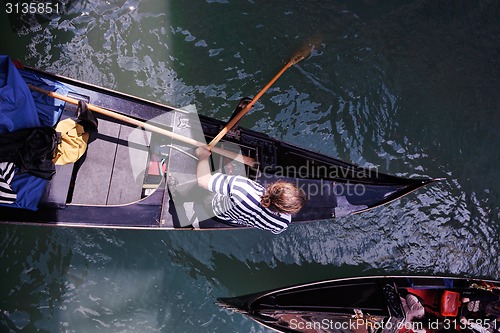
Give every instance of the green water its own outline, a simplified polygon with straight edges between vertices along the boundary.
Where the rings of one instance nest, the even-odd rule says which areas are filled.
[[[240,97],[255,95],[309,38],[320,38],[322,46],[308,59],[289,69],[258,102],[255,110],[242,120],[241,125],[301,146],[365,166],[376,166],[381,172],[409,177],[443,177],[447,180],[421,190],[387,206],[358,216],[291,227],[278,237],[258,230],[203,232],[130,231],[0,226],[0,332],[269,332],[244,317],[219,309],[214,303],[217,297],[236,295],[319,279],[378,274],[435,274],[500,279],[499,245],[500,225],[499,130],[499,1],[223,1],[69,1],[63,14],[46,17],[9,15],[0,10],[0,52],[42,69],[178,107],[194,104],[201,114],[227,120]]]

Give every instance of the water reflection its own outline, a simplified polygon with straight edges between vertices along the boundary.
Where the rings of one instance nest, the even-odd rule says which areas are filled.
[[[66,287],[65,276],[70,266],[72,258],[72,251],[64,237],[57,233],[52,228],[8,227],[3,226],[0,241],[0,262],[5,274],[0,291],[0,306],[1,322],[12,329],[17,330],[35,331],[39,326],[39,321],[43,318],[58,317],[59,309],[64,301],[64,295]]]

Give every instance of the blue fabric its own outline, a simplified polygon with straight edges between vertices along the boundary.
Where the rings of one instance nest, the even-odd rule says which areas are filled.
[[[8,56],[0,55],[0,134],[14,131],[26,128],[39,127],[40,123],[36,107],[30,91],[17,69],[10,60]]]
[[[36,177],[26,173],[22,174],[16,173],[13,180],[11,184],[11,188],[15,191],[17,195],[16,202],[12,204],[5,205],[5,206],[17,208],[22,208],[35,211],[38,209],[38,204],[43,194],[45,188],[48,181],[38,177]]]
[[[41,126],[55,126],[57,123],[63,110],[65,102],[36,91],[31,92],[35,105]],[[19,71],[25,82],[49,91],[53,91],[62,95],[67,95],[68,91],[67,87],[58,82],[55,82],[42,78],[31,72],[20,70]]]
[[[37,108],[29,88],[17,69],[10,60],[9,56],[0,55],[0,134],[28,128],[44,126],[52,126],[54,123],[54,112],[44,107]],[[10,207],[23,208],[31,210],[37,210],[37,206],[46,185],[48,181],[28,174],[22,174],[16,173],[11,184],[12,189],[17,193],[16,203],[5,205]],[[41,104],[48,104],[41,98],[37,98]],[[55,107],[52,101],[52,110],[57,110],[59,106]],[[41,110],[40,117],[38,110]]]

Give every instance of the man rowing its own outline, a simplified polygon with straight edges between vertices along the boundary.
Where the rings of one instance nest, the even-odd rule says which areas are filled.
[[[304,205],[306,198],[304,191],[293,184],[282,181],[275,182],[265,187],[243,176],[228,175],[217,172],[212,175],[209,160],[211,153],[207,146],[197,148],[196,152],[199,158],[197,169],[198,184],[214,194],[211,203],[212,212],[219,218],[225,221],[270,231],[276,235],[287,229],[293,215],[297,214]]]

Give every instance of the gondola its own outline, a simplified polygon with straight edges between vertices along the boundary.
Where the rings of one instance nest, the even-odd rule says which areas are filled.
[[[195,175],[197,161],[194,148],[173,138],[149,132],[105,115],[97,114],[98,122],[97,132],[92,134],[84,155],[74,163],[56,166],[56,173],[45,186],[34,207],[22,207],[0,206],[0,223],[31,225],[140,229],[219,230],[241,228],[242,226],[225,223],[207,214],[202,203],[198,199]],[[229,132],[218,146],[221,151],[234,153],[254,164],[213,153],[212,158],[213,169],[221,172],[244,175],[264,185],[279,179],[290,181],[305,190],[308,200],[302,211],[293,218],[292,223],[308,222],[342,217],[363,212],[387,204],[437,180],[433,179],[410,179],[383,174],[374,169],[360,167],[280,141],[251,130],[240,127]],[[60,92],[77,101],[94,105],[180,135],[209,143],[226,123],[196,113],[167,106],[69,78],[28,67],[19,70],[24,81],[32,86]],[[36,106],[53,107],[56,120],[76,117],[78,107],[31,90]]]
[[[465,278],[402,276],[377,276],[337,279],[305,284],[231,298],[221,298],[217,301],[221,307],[240,313],[277,332],[373,332],[472,332],[491,333],[500,331],[500,282]]]

